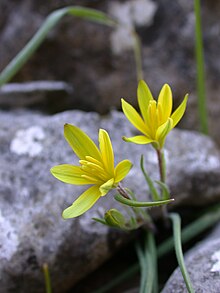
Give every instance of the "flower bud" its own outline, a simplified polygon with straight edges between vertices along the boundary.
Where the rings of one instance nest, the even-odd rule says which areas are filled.
[[[126,221],[123,215],[116,209],[110,209],[105,213],[104,217],[106,224],[107,224],[112,227],[124,228],[125,226]]]

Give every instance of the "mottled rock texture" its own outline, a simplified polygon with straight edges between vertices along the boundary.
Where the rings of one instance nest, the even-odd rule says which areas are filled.
[[[22,0],[18,2],[11,0],[2,0],[0,4],[0,69],[4,68],[33,35],[43,22],[46,16],[53,10],[69,5],[80,5],[101,10],[118,19],[129,27],[134,26],[141,38],[144,76],[156,96],[163,83],[167,82],[173,87],[176,106],[187,92],[190,92],[189,107],[183,126],[192,129],[198,129],[198,124],[196,94],[196,71],[194,53],[194,24],[193,1],[145,0],[112,0],[90,1],[82,0],[74,1],[70,0],[62,1],[32,1]],[[50,33],[45,41],[31,59],[17,75],[13,81],[48,80],[62,80],[74,85],[75,89],[74,93],[66,108],[75,108],[89,111],[94,110],[100,113],[106,113],[112,108],[120,108],[120,96],[127,97],[135,102],[136,88],[136,73],[130,34],[123,28],[115,30],[104,26],[78,20],[71,17],[65,17],[55,29]],[[219,87],[220,70],[219,45],[219,27],[220,1],[206,0],[202,2],[202,16],[208,103],[210,122],[210,132],[220,144],[218,124],[220,118]]]
[[[62,210],[72,203],[85,188],[62,183],[54,178],[49,171],[52,166],[64,163],[77,163],[77,159],[65,140],[63,136],[63,123],[71,123],[81,127],[85,131],[96,141],[99,127],[109,130],[115,152],[116,161],[128,158],[135,164],[124,184],[135,191],[140,199],[149,198],[149,194],[142,174],[139,169],[139,163],[141,152],[145,155],[145,165],[153,179],[158,179],[157,159],[152,146],[140,146],[126,143],[120,139],[123,134],[129,136],[135,133],[133,128],[121,113],[113,111],[110,115],[102,117],[97,114],[77,111],[69,111],[51,116],[47,116],[27,111],[20,112],[0,112],[0,196],[0,226],[1,230],[0,243],[0,284],[1,292],[14,292],[19,293],[30,292],[34,293],[43,292],[44,282],[41,268],[44,262],[48,263],[50,269],[54,292],[63,292],[68,289],[79,280],[99,266],[133,235],[131,235],[108,229],[100,224],[92,221],[91,218],[116,205],[113,199],[114,192],[100,199],[96,205],[86,214],[76,219],[64,221],[61,217]],[[175,202],[170,207],[183,204],[206,204],[220,199],[220,184],[219,177],[220,163],[218,150],[213,142],[209,138],[194,132],[175,130],[168,136],[165,153],[168,162],[168,179]]]

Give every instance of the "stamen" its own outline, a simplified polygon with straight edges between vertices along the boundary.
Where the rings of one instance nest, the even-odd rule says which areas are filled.
[[[93,163],[88,162],[88,165],[87,163],[88,167],[90,167],[94,170],[101,172],[101,173],[105,173],[104,169],[98,165],[97,165]]]
[[[85,156],[86,160],[93,163],[102,167],[103,166],[102,162],[101,162],[90,156]]]
[[[86,179],[92,183],[96,184],[101,183],[101,181],[97,179],[87,175],[81,175],[81,177]]]
[[[85,160],[79,160],[79,163],[84,166],[87,166],[88,162]]]
[[[107,172],[102,171],[101,173],[101,171],[94,168],[92,167],[94,166],[89,166],[89,162],[87,165],[82,165],[81,168],[82,169],[84,173],[83,175],[88,176],[102,182],[102,181],[106,181],[106,177],[108,177],[106,173]]]

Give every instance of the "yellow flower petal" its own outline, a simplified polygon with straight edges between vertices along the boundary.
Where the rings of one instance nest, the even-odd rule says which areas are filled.
[[[113,176],[114,176],[114,155],[110,138],[108,134],[105,130],[101,129],[99,131],[99,142],[102,159],[103,162],[106,170],[109,173]]]
[[[147,144],[152,142],[155,140],[145,137],[147,136],[140,135],[139,136],[129,137],[131,138],[123,137],[122,137],[124,141],[128,142],[132,142],[138,144]]]
[[[102,196],[106,195],[113,187],[114,183],[114,178],[112,178],[106,182],[99,187],[99,188],[101,195]]]
[[[128,160],[124,160],[117,164],[117,165],[115,169],[115,183],[117,183],[124,179],[129,172],[132,166],[132,163]]]
[[[162,148],[164,144],[165,140],[165,139],[167,135],[170,131],[172,129],[173,123],[172,119],[171,118],[167,118],[169,119],[162,125],[157,129],[156,136],[156,141],[158,141],[160,146],[160,148]]]
[[[167,121],[168,117],[170,117],[172,110],[172,92],[170,86],[167,84],[165,84],[162,88],[159,95],[158,99],[158,103],[160,103],[161,104],[163,120],[162,123],[166,123],[164,122]]]
[[[86,179],[81,177],[81,175],[85,174],[83,172],[79,166],[75,166],[66,164],[62,164],[64,165],[60,165],[52,167],[51,170],[50,170],[53,176],[63,182],[71,184],[80,185],[86,184],[90,184]]]
[[[100,160],[101,158],[100,152],[95,144],[89,137],[87,134],[77,127],[73,125],[68,124],[64,124],[64,136],[71,147],[76,154],[80,159],[85,159],[86,156],[90,156],[96,158],[94,159]]]
[[[134,126],[135,127],[140,131],[145,134],[146,134],[146,126],[143,120],[136,110],[128,103],[123,99],[121,99],[122,103],[122,108],[124,113],[127,118]]]
[[[171,116],[171,117],[173,121],[173,127],[172,125],[173,129],[178,123],[181,119],[183,115],[185,112],[188,99],[188,93],[184,98],[183,102],[180,105],[174,112]]]
[[[138,85],[137,94],[138,100],[138,104],[142,115],[146,123],[147,119],[148,113],[147,109],[148,110],[149,101],[154,99],[153,98],[153,97],[150,90],[147,85],[143,80],[141,80]]]
[[[80,196],[71,206],[64,210],[62,215],[64,219],[67,219],[77,217],[83,214],[84,213],[94,205],[99,198],[100,198],[101,194],[99,190],[99,186],[95,185],[88,189],[83,193]]]

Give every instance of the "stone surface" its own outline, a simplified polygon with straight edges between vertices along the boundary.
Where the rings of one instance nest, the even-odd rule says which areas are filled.
[[[5,110],[9,109],[13,109],[32,108],[37,109],[43,112],[51,113],[55,113],[61,110],[60,107],[61,105],[60,100],[62,97],[62,104],[64,110],[71,102],[71,97],[73,93],[73,87],[66,83],[61,81],[31,81],[33,82],[17,83],[12,83],[6,84],[0,88],[0,107]]]
[[[85,188],[65,184],[53,178],[49,171],[52,166],[64,163],[76,163],[77,159],[63,137],[63,123],[71,123],[81,127],[85,131],[96,141],[99,127],[108,130],[111,136],[117,162],[128,157],[134,164],[129,176],[124,180],[124,185],[135,191],[140,199],[146,200],[149,196],[143,176],[139,169],[140,154],[144,153],[146,167],[153,179],[158,179],[157,159],[152,147],[129,144],[121,140],[122,135],[130,136],[135,133],[133,128],[121,113],[113,111],[110,115],[102,117],[94,113],[86,113],[78,111],[69,111],[51,116],[44,115],[26,111],[0,112],[0,166],[0,226],[2,232],[0,238],[0,282],[1,292],[14,292],[19,293],[29,292],[30,286],[33,293],[43,292],[44,281],[41,269],[43,264],[48,263],[51,275],[54,292],[62,293],[87,274],[99,266],[129,239],[131,235],[108,229],[104,226],[91,220],[92,216],[98,216],[106,209],[118,206],[113,199],[113,192],[107,196],[101,198],[95,206],[83,216],[73,220],[64,221],[61,217],[62,210],[72,203]],[[175,205],[188,204],[207,204],[220,199],[220,190],[219,172],[220,168],[219,152],[215,145],[210,139],[195,132],[174,130],[168,137],[165,154],[168,160],[168,182],[172,181],[171,192],[175,198]]]
[[[191,249],[186,255],[186,266],[195,291],[197,293],[204,293],[208,292],[213,293],[219,293],[220,287],[220,277],[219,279],[220,271],[220,226],[218,225],[210,235],[204,240]],[[176,269],[168,281],[163,290],[162,293],[186,293],[188,292],[186,288],[181,274],[179,269]]]
[[[183,122],[185,127],[198,129],[198,122],[196,102],[196,73],[194,53],[194,24],[193,1],[145,0],[120,0],[109,1],[105,0],[97,1],[78,0],[54,1],[32,1],[22,0],[18,2],[11,0],[2,0],[0,4],[0,69],[4,68],[8,63],[23,47],[40,26],[50,12],[66,5],[81,5],[101,10],[106,12],[128,26],[134,25],[142,41],[142,51],[144,76],[156,96],[163,83],[168,82],[173,87],[176,106],[187,92],[190,93],[189,105],[186,117]],[[16,81],[44,80],[63,80],[74,85],[75,89],[69,108],[76,108],[90,111],[94,110],[100,113],[105,113],[114,108],[120,108],[120,97],[123,96],[135,101],[136,89],[136,74],[135,65],[130,34],[123,28],[115,30],[107,27],[77,20],[71,17],[65,17],[61,22],[49,35],[46,40],[31,59],[14,79]],[[219,97],[220,87],[218,81],[220,77],[219,54],[219,21],[220,1],[206,0],[202,2],[202,15],[207,87],[208,103],[210,122],[210,132],[220,144],[219,131],[220,108]]]

